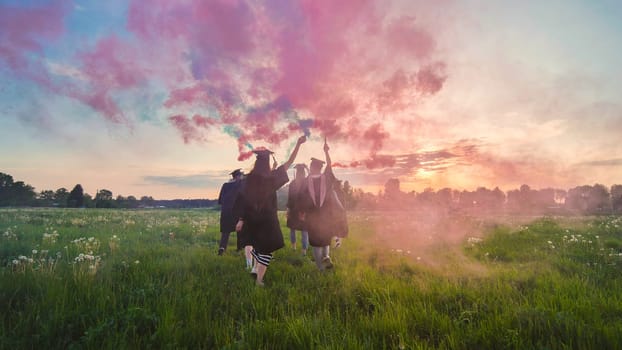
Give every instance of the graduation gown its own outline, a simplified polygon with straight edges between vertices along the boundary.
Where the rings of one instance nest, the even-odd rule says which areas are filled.
[[[332,172],[329,171],[316,178],[309,176],[306,179],[306,185],[304,190],[300,192],[299,200],[301,209],[305,214],[305,220],[306,226],[309,236],[309,241],[312,246],[317,247],[330,245],[333,236],[345,237],[347,234],[347,223],[345,220],[345,210],[334,192],[333,187],[336,180]]]
[[[288,198],[287,203],[288,213],[286,226],[291,229],[298,230],[306,230],[305,222],[300,219],[300,206],[299,199],[301,191],[306,189],[306,178],[299,178],[294,180],[289,184]]]
[[[269,176],[261,177],[252,173],[247,176],[244,190],[240,191],[236,199],[234,211],[244,222],[242,229],[238,237],[242,240],[244,245],[252,245],[256,251],[262,254],[269,254],[285,245],[277,214],[277,204],[276,191],[289,181],[286,169],[282,165],[276,169],[270,172]],[[250,197],[247,190],[249,186],[260,186],[263,188],[268,189],[269,195],[265,200],[259,201],[255,198]],[[252,176],[257,176],[257,179],[251,179]]]
[[[221,205],[220,220],[220,232],[226,233],[235,231],[235,227],[238,219],[233,212],[234,203],[239,191],[242,187],[242,180],[235,180],[223,184],[220,191],[218,199],[218,204]]]

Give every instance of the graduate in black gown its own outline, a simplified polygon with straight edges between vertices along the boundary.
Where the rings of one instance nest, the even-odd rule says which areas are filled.
[[[329,147],[325,141],[324,146],[324,150],[326,162],[315,158],[311,159],[310,167],[310,172],[306,182],[305,190],[301,191],[299,202],[302,213],[308,232],[310,245],[312,246],[314,259],[317,266],[320,270],[333,267],[333,263],[329,255],[332,238],[337,235],[345,236],[348,232],[343,232],[343,224],[340,218],[344,215],[343,208],[333,189],[335,185],[336,179],[332,171],[332,166],[331,159],[329,155]],[[324,163],[326,163],[326,167],[324,172],[321,171]]]
[[[218,204],[221,205],[220,220],[220,229],[221,237],[219,246],[218,255],[222,255],[226,250],[231,232],[234,232],[238,218],[234,216],[233,209],[235,200],[242,186],[243,173],[241,169],[237,169],[230,173],[232,179],[228,182],[224,183],[221,188],[218,199]],[[237,248],[238,250],[242,249],[240,240],[238,236],[238,241]]]
[[[253,151],[256,155],[255,165],[246,178],[244,187],[237,197],[234,210],[238,215],[239,219],[236,225],[236,231],[241,232],[243,236],[247,238],[249,243],[253,248],[251,252],[257,263],[256,276],[256,284],[263,287],[263,279],[272,258],[272,253],[284,246],[283,236],[277,214],[277,206],[276,191],[289,181],[287,171],[294,161],[301,144],[306,141],[306,136],[301,136],[297,141],[296,145],[289,158],[284,164],[271,171],[269,158],[272,152],[265,149]]]

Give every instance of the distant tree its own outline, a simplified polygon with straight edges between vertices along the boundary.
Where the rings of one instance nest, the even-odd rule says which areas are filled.
[[[491,201],[492,199],[492,205],[496,208],[494,209],[499,210],[504,207],[502,206],[504,205],[506,200],[506,196],[504,192],[497,187],[495,187],[495,188],[492,192],[492,196]]]
[[[137,199],[135,198],[137,197],[131,196],[125,197],[121,195],[118,195],[115,201],[116,207],[121,208],[128,209],[133,208],[137,208],[139,204]]]
[[[69,196],[69,193],[66,188],[60,188],[56,190],[54,200],[56,205],[60,207],[66,207],[67,203],[67,200]]]
[[[592,186],[587,185],[579,186],[569,190],[565,203],[565,206],[572,211],[584,214],[596,214],[611,213],[611,202],[609,192],[607,188],[600,184],[596,184]]]
[[[28,185],[21,181],[14,181],[12,176],[4,173],[0,173],[0,206],[28,206],[36,204],[37,194],[32,186]]]
[[[138,201],[136,197],[131,195],[126,198],[127,208],[137,208],[138,206]]]
[[[127,200],[124,196],[120,195],[118,195],[115,200],[115,207],[120,208],[127,208]]]
[[[398,199],[400,196],[401,192],[400,187],[400,183],[399,179],[395,178],[390,178],[385,184],[384,194],[387,199]]]
[[[567,196],[565,202],[565,207],[572,212],[581,213],[587,212],[588,206],[587,199],[589,196],[589,191],[591,190],[591,186],[578,186],[573,188],[568,191]]]
[[[155,202],[152,196],[142,196],[140,200],[140,206],[145,207],[153,207]]]
[[[74,208],[79,208],[84,207],[84,192],[82,187],[80,184],[76,184],[69,194],[67,200],[67,207]]]
[[[112,208],[113,206],[113,193],[110,191],[106,189],[102,189],[97,192],[95,199],[95,207],[98,208]]]
[[[0,173],[0,206],[6,206],[10,205],[11,201],[11,191],[14,181],[12,176],[4,173]]]
[[[607,187],[601,184],[594,184],[589,193],[588,203],[589,213],[594,214],[607,214],[611,213],[611,201],[609,191]]]
[[[38,194],[39,205],[43,206],[48,207],[53,205],[55,200],[55,192],[51,190],[43,190],[45,191],[41,191],[39,195]]]
[[[21,206],[30,206],[35,204],[36,198],[36,193],[33,187],[24,183],[23,181],[18,181],[13,183],[10,190],[10,196],[12,199],[12,205]]]
[[[567,194],[567,191],[562,189],[555,189],[554,199],[557,204],[562,204],[565,202]]]

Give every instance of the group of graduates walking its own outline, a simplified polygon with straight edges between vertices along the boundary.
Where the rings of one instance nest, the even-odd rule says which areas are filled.
[[[285,246],[277,211],[277,191],[289,181],[288,170],[293,164],[301,145],[306,141],[306,136],[301,136],[287,161],[278,167],[276,161],[270,166],[270,158],[274,153],[264,148],[254,150],[256,158],[253,168],[246,176],[238,169],[231,173],[233,179],[222,186],[218,201],[221,206],[220,227],[221,233],[219,256],[225,252],[231,232],[237,231],[237,250],[244,249],[247,267],[256,277],[256,285],[263,286],[263,279],[273,257],[273,252]],[[334,267],[330,255],[330,247],[333,237],[346,237],[348,230],[345,209],[335,190],[337,181],[333,173],[328,144],[325,140],[323,149],[325,157],[325,161],[313,157],[308,167],[309,175],[305,173],[307,168],[306,164],[296,164],[295,179],[290,183],[287,204],[287,226],[290,230],[290,240],[294,249],[296,242],[296,229],[302,232],[302,251],[305,255],[309,243],[316,265],[320,271]]]

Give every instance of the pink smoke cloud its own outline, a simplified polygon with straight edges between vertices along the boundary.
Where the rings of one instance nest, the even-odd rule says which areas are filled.
[[[49,90],[74,98],[91,107],[112,123],[131,124],[131,113],[122,109],[119,98],[154,81],[166,86],[168,96],[161,107],[168,113],[170,125],[177,129],[184,143],[207,141],[209,132],[225,132],[237,139],[241,159],[245,159],[251,143],[277,145],[302,133],[329,136],[332,141],[349,143],[368,153],[368,159],[355,161],[370,167],[392,166],[394,159],[380,155],[391,136],[377,119],[378,114],[388,121],[401,122],[393,116],[440,92],[447,78],[445,64],[436,49],[434,29],[416,19],[421,2],[411,3],[407,16],[397,15],[391,11],[391,4],[369,0],[311,0],[277,1],[221,0],[151,1],[148,6],[142,1],[134,0],[129,3],[126,28],[130,36],[108,35],[74,55],[82,80],[49,83]],[[0,15],[9,30],[1,36],[0,53],[14,71],[31,71],[19,62],[26,57],[23,51],[36,52],[41,49],[40,39],[62,39],[64,11],[50,5],[34,9],[28,9]],[[22,24],[12,16],[37,18],[39,23]]]
[[[4,60],[11,68],[20,73],[28,73],[27,68],[35,69],[40,72],[41,59],[43,52],[43,43],[56,40],[65,32],[63,20],[66,13],[68,1],[52,1],[47,4],[28,7],[14,7],[7,5],[0,5],[0,60]],[[34,62],[29,54],[36,54]]]
[[[392,22],[388,27],[386,33],[387,40],[391,48],[405,52],[407,54],[413,55],[418,58],[426,58],[434,51],[435,41],[428,31],[419,27],[414,17],[408,16],[404,16]]]

